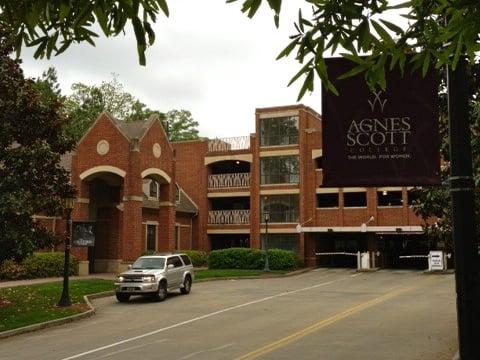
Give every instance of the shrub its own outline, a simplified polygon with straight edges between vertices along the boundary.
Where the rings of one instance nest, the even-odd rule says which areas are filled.
[[[297,268],[299,263],[299,260],[296,254],[292,251],[285,250],[279,249],[271,249],[268,251],[269,257],[269,265],[270,269],[275,270],[289,270]]]
[[[215,250],[211,252],[208,258],[208,264],[210,269],[263,269],[265,264],[265,251],[257,249],[243,248],[228,248],[230,249]],[[290,270],[296,268],[298,265],[298,257],[294,252],[280,249],[271,249],[268,251],[269,257],[269,266],[271,270]]]
[[[22,279],[26,277],[26,270],[24,266],[20,263],[15,262],[17,261],[11,260],[6,260],[1,264],[0,269],[0,279],[5,280],[13,280]]]
[[[208,257],[206,252],[202,251],[194,250],[182,250],[184,251],[179,251],[180,253],[184,253],[188,255],[192,261],[193,266],[195,267],[199,267],[206,266],[207,264]]]
[[[54,277],[63,276],[64,262],[64,252],[49,252],[47,253],[36,253],[24,260],[22,264],[25,268],[26,272],[26,278],[35,278]],[[70,256],[70,275],[78,275],[78,261],[72,256]]]
[[[261,251],[257,249],[243,248],[228,248],[230,249],[215,250],[210,252],[208,259],[208,264],[210,269],[262,269],[264,262],[264,257]]]

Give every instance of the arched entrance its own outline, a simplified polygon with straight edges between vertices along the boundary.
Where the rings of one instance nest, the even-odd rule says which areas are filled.
[[[120,245],[121,241],[120,236],[123,206],[122,200],[123,196],[124,177],[124,173],[121,169],[110,167],[99,167],[96,169],[91,169],[81,174],[80,177],[87,187],[89,200],[88,209],[88,221],[95,222],[95,245],[88,248],[89,272],[110,272],[115,269],[117,263],[121,257]]]

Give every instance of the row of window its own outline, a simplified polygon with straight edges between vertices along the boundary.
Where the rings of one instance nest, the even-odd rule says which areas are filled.
[[[403,206],[402,191],[377,191],[377,206]],[[364,190],[363,192],[343,192],[343,207],[367,207],[367,194]],[[317,208],[339,208],[339,193],[326,193],[324,194],[317,194]],[[412,205],[417,198],[416,194],[413,192],[408,192],[408,205]]]

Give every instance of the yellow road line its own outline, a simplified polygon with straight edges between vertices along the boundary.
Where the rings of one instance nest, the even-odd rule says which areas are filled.
[[[342,312],[325,319],[283,338],[280,339],[240,357],[234,360],[247,360],[256,359],[259,357],[274,351],[321,329],[373,306],[388,300],[403,293],[410,291],[416,288],[417,286],[413,287],[406,287],[398,289],[366,302],[355,306]]]

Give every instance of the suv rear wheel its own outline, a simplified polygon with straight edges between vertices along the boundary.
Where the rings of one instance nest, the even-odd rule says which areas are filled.
[[[180,290],[180,292],[185,295],[190,293],[192,284],[192,280],[190,276],[188,274],[185,278],[182,289],[181,287]]]

